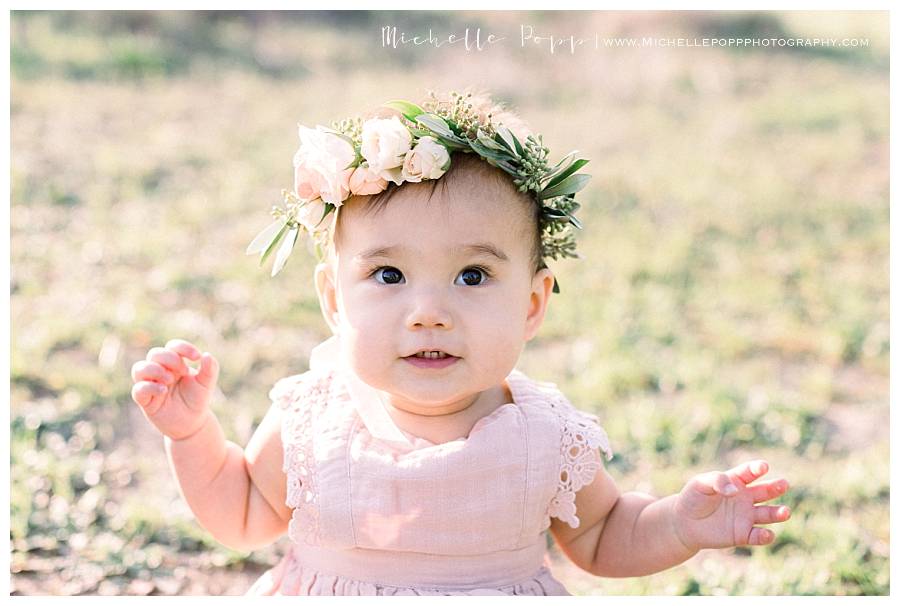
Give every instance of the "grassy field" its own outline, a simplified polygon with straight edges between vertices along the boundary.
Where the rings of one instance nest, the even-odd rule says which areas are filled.
[[[581,195],[580,259],[554,263],[563,292],[551,302],[548,321],[521,359],[520,368],[538,379],[556,381],[577,405],[600,415],[617,455],[608,466],[621,488],[664,495],[679,489],[692,474],[761,455],[794,487],[784,500],[795,512],[771,547],[707,552],[665,573],[634,579],[597,579],[570,565],[554,546],[554,572],[575,594],[887,594],[889,590],[888,14],[738,13],[479,13],[296,15],[127,13],[13,13],[11,21],[11,323],[11,592],[18,594],[240,594],[285,549],[286,540],[251,555],[225,550],[195,524],[167,469],[162,442],[130,400],[130,368],[151,347],[181,336],[216,354],[223,368],[214,407],[230,439],[244,444],[267,407],[266,391],[279,376],[305,371],[309,349],[328,335],[310,283],[313,257],[296,254],[276,281],[242,253],[291,179],[297,124],[328,123],[394,98],[420,99],[427,90],[483,86],[519,111],[554,153],[577,148],[589,159],[593,183]],[[516,45],[521,23],[556,36],[824,36],[868,38],[869,47],[802,49],[641,48],[585,50],[572,54]],[[421,34],[481,29],[508,36],[510,43],[478,52],[457,47],[381,49],[381,25]]]

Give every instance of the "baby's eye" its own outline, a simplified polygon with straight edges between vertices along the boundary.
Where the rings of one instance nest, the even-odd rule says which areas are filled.
[[[379,267],[371,275],[379,282],[385,284],[395,284],[400,283],[403,279],[403,275],[397,268],[391,267]]]
[[[488,273],[485,269],[477,267],[472,267],[464,269],[459,275],[459,278],[456,283],[460,284],[459,279],[463,280],[461,285],[475,286],[483,284],[488,279]]]

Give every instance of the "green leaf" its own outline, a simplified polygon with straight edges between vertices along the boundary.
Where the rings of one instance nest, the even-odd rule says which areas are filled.
[[[452,131],[446,121],[439,116],[432,114],[423,113],[415,118],[416,122],[424,126],[435,133],[450,140],[454,140],[462,142]]]
[[[275,247],[282,238],[288,227],[288,223],[286,220],[283,225],[277,234],[272,240],[269,244],[265,251],[262,255],[260,259],[260,266],[262,266]]]
[[[578,175],[571,175],[566,178],[552,187],[543,190],[540,194],[540,199],[546,199],[564,195],[576,193],[585,187],[591,176],[584,174]]]
[[[507,147],[509,151],[515,155],[520,155],[522,149],[515,136],[507,127],[501,125],[495,129],[497,134],[500,138],[500,141]]]
[[[246,249],[245,254],[249,255],[262,252],[270,244],[272,239],[276,235],[283,224],[283,220],[276,220],[258,233]]]
[[[518,176],[518,172],[516,168],[507,162],[502,162],[502,161],[495,164],[500,168],[506,172],[511,176],[517,178]]]
[[[576,149],[567,154],[551,169],[545,175],[544,179],[550,179],[559,174],[561,171],[566,169],[572,162],[578,152]]]
[[[525,154],[524,148],[521,144],[517,137],[510,131],[515,148],[516,153],[520,156],[524,156]]]
[[[336,211],[337,207],[335,205],[326,202],[325,204],[324,202],[325,210],[323,213],[322,217],[318,223],[317,221],[316,228],[323,223],[331,212]]]
[[[477,140],[480,144],[487,148],[497,152],[504,155],[509,155],[510,153],[504,146],[499,144],[489,137],[487,136],[479,136]]]
[[[508,154],[504,153],[499,153],[486,147],[478,140],[473,140],[468,143],[472,149],[481,156],[485,158],[500,162],[505,162],[508,158]]]
[[[582,167],[590,161],[586,159],[577,159],[573,163],[551,179],[546,185],[546,187],[553,187],[582,168]]]
[[[565,155],[547,174],[549,176],[555,175],[559,171],[566,166],[570,164],[572,160],[578,152],[577,150],[573,150]]]
[[[568,222],[570,217],[567,213],[558,209],[551,207],[546,206],[542,208],[542,214],[545,220],[549,221],[560,222]]]
[[[393,100],[383,104],[383,107],[394,109],[401,112],[408,120],[415,123],[418,115],[425,113],[421,107],[409,102],[401,100]]]
[[[292,250],[296,240],[299,229],[299,227],[293,227],[288,233],[281,245],[280,245],[272,268],[271,277],[273,277],[282,270]]]
[[[468,144],[458,142],[454,140],[450,140],[444,137],[432,133],[428,135],[435,138],[439,142],[443,145],[448,148],[448,152],[458,150],[464,150],[468,151],[470,149]]]
[[[477,130],[477,140],[486,147],[505,155],[509,155],[511,152],[502,143],[498,142],[480,128]]]

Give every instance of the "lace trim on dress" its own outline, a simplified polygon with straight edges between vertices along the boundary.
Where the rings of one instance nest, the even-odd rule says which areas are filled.
[[[284,448],[283,470],[287,477],[287,491],[286,504],[293,509],[288,534],[293,541],[315,545],[319,543],[318,520],[317,486],[314,461],[312,421],[326,406],[329,394],[330,376],[319,376],[308,372],[279,380],[271,390],[269,396],[273,401],[284,409],[289,409],[290,413],[285,416],[282,427],[282,441]]]
[[[548,508],[546,525],[549,526],[549,517],[555,517],[567,523],[571,528],[579,528],[580,521],[576,514],[575,493],[583,487],[591,483],[601,467],[598,448],[604,451],[607,461],[613,457],[606,432],[599,424],[598,416],[576,409],[563,395],[548,398],[548,403],[559,417],[561,433],[560,448],[561,460],[557,491]]]

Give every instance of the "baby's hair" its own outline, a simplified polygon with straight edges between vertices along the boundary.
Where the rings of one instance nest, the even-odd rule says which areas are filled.
[[[441,196],[446,197],[448,192],[460,179],[481,179],[500,195],[509,195],[520,201],[529,227],[527,235],[531,238],[531,261],[533,274],[545,267],[543,256],[540,203],[527,193],[519,191],[507,174],[499,168],[492,166],[474,153],[454,152],[451,156],[451,166],[441,178],[414,183],[404,183],[399,186],[390,181],[386,189],[376,194],[367,196],[364,208],[366,213],[378,213],[401,187],[429,187],[428,200],[433,197],[437,189],[441,188]],[[471,105],[470,111],[483,123],[502,124],[508,128],[521,140],[525,140],[532,132],[519,116],[491,99],[487,92],[480,91],[468,97],[466,103]],[[363,121],[373,118],[401,117],[400,112],[387,108],[379,107],[361,115]],[[454,104],[449,94],[430,91],[428,96],[421,105],[428,103]]]

